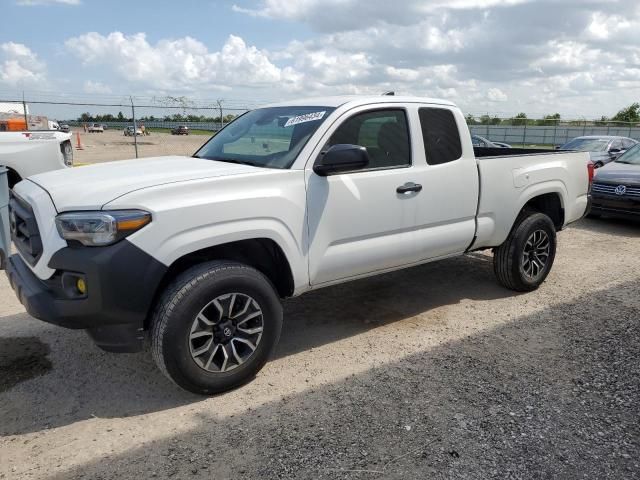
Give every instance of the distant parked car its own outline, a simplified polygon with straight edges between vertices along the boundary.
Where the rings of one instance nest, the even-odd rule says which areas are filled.
[[[91,124],[90,124],[87,129],[89,133],[103,133],[104,131],[102,125],[95,123]]]
[[[474,147],[487,148],[502,148],[496,143],[491,141],[486,138],[479,135],[471,135],[472,143]]]
[[[599,168],[614,160],[638,143],[637,141],[630,138],[618,136],[584,136],[575,138],[559,148],[559,150],[567,150],[589,152],[595,167]]]
[[[132,126],[127,126],[124,130],[124,136],[134,136],[134,127]],[[142,132],[140,128],[136,128],[135,131],[135,135],[138,136],[142,136]]]
[[[105,124],[101,124],[101,125],[103,129],[104,130],[108,130],[108,125]]]
[[[171,129],[171,134],[174,135],[187,135],[189,134],[189,130],[188,126],[184,125],[181,125]]]
[[[592,198],[591,215],[596,216],[604,215],[640,219],[640,144],[637,144],[612,162],[599,169],[596,173],[592,189]]]
[[[69,133],[70,131],[70,126],[67,124],[61,124],[59,128],[60,131],[65,133]]]

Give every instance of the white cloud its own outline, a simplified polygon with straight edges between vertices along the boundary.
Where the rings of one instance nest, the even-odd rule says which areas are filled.
[[[76,6],[81,4],[83,2],[80,0],[17,0],[16,4],[20,6],[36,6],[59,5],[67,5]]]
[[[267,53],[245,43],[242,38],[231,35],[219,51],[211,52],[202,42],[190,37],[186,37],[174,40],[162,40],[153,45],[149,43],[144,33],[126,35],[120,32],[113,32],[106,36],[93,32],[69,39],[65,43],[66,47],[87,66],[104,65],[114,70],[121,77],[135,84],[161,89],[169,89],[187,90],[195,88],[223,88],[228,85],[239,86],[262,86],[280,82],[287,83],[290,71],[285,68],[279,68],[270,61]]]
[[[503,91],[498,88],[490,88],[487,93],[487,96],[488,100],[496,102],[506,102],[508,99],[508,97]]]
[[[112,90],[109,86],[97,81],[88,80],[84,82],[83,90],[85,93],[96,94],[111,94]]]
[[[416,18],[435,12],[441,13],[447,10],[476,10],[497,7],[504,7],[533,2],[533,0],[404,0],[399,4],[385,0],[309,0],[263,0],[254,8],[247,8],[236,5],[232,6],[233,11],[256,17],[261,17],[306,22],[318,30],[331,32],[349,30],[358,30],[365,26],[391,24],[408,25],[414,23]]]
[[[4,59],[0,65],[0,83],[13,87],[20,86],[32,86],[44,82],[46,73],[46,65],[38,59],[37,55],[30,50],[26,45],[12,42],[0,43],[0,56]]]
[[[118,82],[118,91],[184,93],[223,90],[256,98],[272,99],[303,95],[380,92],[386,90],[452,99],[467,110],[485,112],[499,108],[515,112],[523,110],[547,113],[564,105],[569,112],[606,109],[604,114],[637,100],[640,89],[640,39],[636,33],[640,28],[640,4],[635,0],[447,0],[390,2],[386,0],[263,0],[232,7],[234,11],[253,16],[267,28],[283,28],[282,21],[299,23],[295,30],[308,29],[303,41],[291,36],[284,45],[268,50],[249,44],[239,36],[230,34],[223,45],[207,45],[192,37],[168,38],[152,42],[142,33],[132,35],[115,32],[108,34],[88,33],[67,40],[66,49],[83,62],[86,77],[100,80],[100,86],[85,84],[85,90],[106,91]],[[588,101],[575,102],[579,95]]]

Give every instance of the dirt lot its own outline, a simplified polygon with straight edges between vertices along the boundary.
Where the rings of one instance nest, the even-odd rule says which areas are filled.
[[[73,130],[74,160],[76,164],[92,163],[135,158],[134,138],[125,136],[122,130],[109,129],[103,133],[85,133],[80,129]],[[139,157],[148,157],[166,155],[192,155],[210,137],[205,135],[173,135],[169,133],[151,132],[150,135],[137,137]],[[77,149],[77,135],[79,131],[82,150]]]
[[[586,220],[561,233],[557,261],[547,282],[535,293],[517,295],[495,284],[489,255],[475,254],[318,291],[286,302],[285,328],[275,359],[247,386],[218,397],[202,398],[178,390],[155,369],[147,354],[117,355],[100,352],[82,332],[63,330],[29,318],[14,298],[4,277],[0,275],[0,478],[118,479],[127,478],[396,478],[640,478],[640,295],[640,226],[621,222]]]

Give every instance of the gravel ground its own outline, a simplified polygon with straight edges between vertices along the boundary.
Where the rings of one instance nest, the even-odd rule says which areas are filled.
[[[109,129],[103,133],[85,133],[81,130],[75,129],[73,133],[72,142],[74,146],[74,164],[94,163],[135,158],[134,137],[124,137],[122,130]],[[168,155],[181,155],[192,156],[211,136],[194,134],[188,135],[172,135],[168,133],[153,131],[149,136],[137,136],[139,157],[148,157]],[[82,149],[77,150],[77,133],[80,133]]]
[[[99,352],[82,332],[64,330],[30,319],[12,296],[4,277],[0,279],[0,478],[120,479],[125,478],[261,478],[265,479],[402,478],[616,478],[640,478],[640,358],[640,225],[604,220],[585,220],[561,233],[556,265],[545,284],[536,292],[518,295],[499,287],[493,278],[490,255],[474,254],[314,292],[286,302],[284,335],[275,357],[251,384],[218,397],[204,398],[182,392],[163,379],[146,354],[116,355]]]

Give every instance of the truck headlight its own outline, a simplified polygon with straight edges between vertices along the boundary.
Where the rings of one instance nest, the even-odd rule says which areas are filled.
[[[66,240],[78,241],[86,246],[103,246],[115,243],[145,226],[151,221],[151,213],[139,210],[122,210],[120,211],[93,211],[64,213],[57,216],[55,221],[59,234]]]

